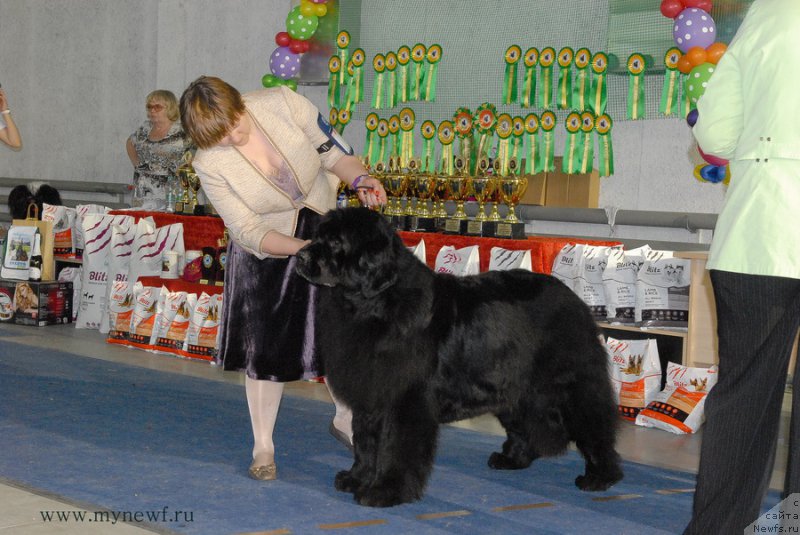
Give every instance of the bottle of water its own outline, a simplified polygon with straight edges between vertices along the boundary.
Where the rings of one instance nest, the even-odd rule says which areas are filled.
[[[170,174],[165,185],[166,191],[166,212],[170,213],[174,213],[175,209],[176,198],[177,192],[177,178],[174,174]]]

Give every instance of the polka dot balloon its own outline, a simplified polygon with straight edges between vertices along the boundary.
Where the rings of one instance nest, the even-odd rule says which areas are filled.
[[[708,82],[715,69],[715,65],[708,63],[704,63],[697,66],[691,70],[685,82],[685,86],[686,94],[689,98],[693,107],[704,93]]]
[[[300,63],[301,55],[293,53],[288,47],[278,47],[272,53],[269,64],[271,71],[276,77],[286,80],[300,75]]]
[[[300,40],[306,40],[312,37],[316,31],[319,24],[319,19],[316,15],[308,16],[302,14],[300,5],[290,11],[286,20],[286,25],[287,31],[292,38]]]
[[[686,8],[674,20],[673,35],[674,41],[681,51],[685,53],[692,47],[700,47],[704,49],[714,43],[716,39],[716,26],[712,17],[705,11],[698,8]]]

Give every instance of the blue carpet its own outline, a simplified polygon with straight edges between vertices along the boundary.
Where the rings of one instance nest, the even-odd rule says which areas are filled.
[[[420,535],[446,533],[470,534],[671,533],[680,533],[690,517],[692,492],[662,493],[658,491],[693,489],[695,479],[689,474],[625,462],[625,480],[603,493],[583,493],[572,484],[584,464],[574,451],[557,459],[537,460],[529,470],[506,472],[491,471],[485,464],[490,453],[500,448],[503,438],[444,426],[434,472],[426,495],[421,502],[387,509],[371,509],[355,505],[350,494],[338,493],[331,484],[336,471],[350,467],[350,454],[326,432],[334,410],[330,404],[284,396],[275,436],[279,480],[265,483],[247,478],[251,439],[245,395],[241,386],[167,373],[21,345],[0,339],[0,478],[60,496],[95,511],[105,510],[119,514],[158,512],[158,517],[142,523],[163,532],[218,535],[258,531],[277,534],[333,532]],[[765,509],[778,502],[774,495]]]

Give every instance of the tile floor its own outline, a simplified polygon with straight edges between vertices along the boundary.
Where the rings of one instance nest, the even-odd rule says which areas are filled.
[[[55,349],[71,352],[94,358],[214,380],[243,384],[243,375],[235,372],[226,372],[203,361],[177,358],[109,344],[97,331],[76,329],[71,325],[50,326],[41,328],[0,324],[0,338],[8,336],[8,341],[40,347],[44,350]],[[92,504],[74,503],[63,497],[51,495],[38,489],[24,488],[2,478],[0,473],[0,535],[37,535],[41,534],[90,535],[107,533],[108,525],[67,522],[44,522],[40,511],[97,510]],[[644,428],[623,422],[617,448],[625,460],[666,468],[695,472],[697,468],[701,435],[674,435],[664,431]],[[307,382],[288,383],[285,391],[287,395],[330,401],[327,390],[323,385]],[[791,393],[787,395],[784,404],[784,423],[779,442],[780,451],[771,483],[772,488],[780,488],[782,484],[786,450],[784,439]],[[490,433],[502,434],[502,429],[493,417],[489,416],[456,423],[452,425]],[[114,526],[113,535],[133,535],[153,532],[131,525],[119,523]]]

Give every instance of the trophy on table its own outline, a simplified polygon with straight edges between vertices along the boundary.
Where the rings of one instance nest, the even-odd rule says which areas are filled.
[[[196,173],[191,173],[189,176],[189,187],[192,192],[192,196],[189,205],[189,209],[186,213],[197,215],[204,215],[204,206],[199,204],[198,199],[198,193],[201,188],[201,183],[199,177]]]
[[[180,198],[175,202],[174,213],[179,214],[187,214],[189,209],[190,199],[189,189],[190,185],[190,181],[189,176],[196,174],[190,163],[183,163],[177,170],[177,175],[182,191]]]
[[[492,198],[496,185],[496,179],[489,174],[490,168],[488,156],[482,156],[477,163],[476,174],[471,180],[471,193],[475,198],[478,203],[478,209],[476,217],[468,221],[465,234],[472,236],[493,236],[496,224],[494,221],[489,221],[488,217],[485,211],[485,205],[486,201]]]
[[[416,200],[417,198],[416,207],[410,221],[410,230],[418,232],[434,232],[436,229],[436,218],[428,207],[428,201],[433,197],[437,182],[437,178],[435,174],[425,172],[421,169],[419,160],[411,160],[409,163],[410,170],[419,170],[419,172],[411,174],[411,182],[415,183]]]
[[[454,201],[456,206],[455,211],[445,222],[445,233],[454,234],[461,234],[465,233],[467,225],[467,215],[464,209],[464,203],[469,193],[471,177],[467,173],[467,162],[461,155],[455,158],[455,174],[447,177],[447,193],[449,198]]]
[[[515,212],[515,208],[526,191],[528,183],[528,177],[524,175],[517,175],[518,164],[517,160],[512,158],[509,163],[509,175],[498,178],[498,186],[503,201],[508,207],[508,212],[505,219],[497,224],[496,236],[500,238],[525,239],[525,223],[517,218]]]
[[[448,176],[443,174],[434,174],[435,180],[435,184],[432,195],[432,215],[436,220],[436,227],[438,231],[444,229],[446,219],[448,215],[445,206],[445,201],[448,197]]]
[[[407,228],[407,218],[404,212],[401,202],[401,198],[407,194],[409,180],[407,175],[403,173],[395,166],[394,159],[390,158],[389,169],[383,175],[383,179],[384,188],[390,198],[387,202],[387,209],[383,212],[389,220],[391,224],[395,229],[404,230]]]

